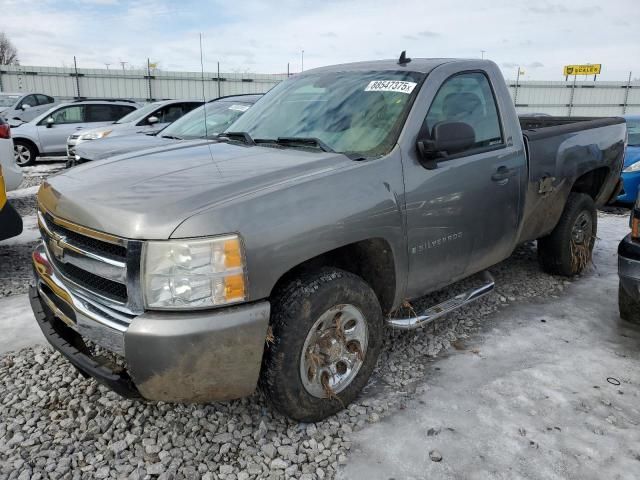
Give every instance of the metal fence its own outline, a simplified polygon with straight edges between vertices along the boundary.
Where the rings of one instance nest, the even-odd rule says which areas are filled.
[[[518,113],[544,113],[563,116],[613,116],[627,114],[640,114],[640,82],[636,81],[617,82],[607,81],[575,81],[571,79],[567,81],[509,81],[509,88]]]
[[[82,97],[104,97],[127,98],[142,101],[159,99],[202,98],[204,85],[204,96],[208,99],[243,93],[264,93],[287,77],[289,73],[271,74],[206,72],[176,72],[153,70],[92,69],[24,66],[1,66],[0,71],[0,91],[45,93],[63,99]],[[640,82],[631,80],[622,82],[600,81],[576,81],[570,78],[569,81],[508,81],[509,88],[519,113],[545,113],[553,115],[584,116],[608,116],[635,113],[640,113]]]
[[[277,74],[222,73],[216,72],[175,72],[152,70],[128,70],[17,66],[1,66],[0,71],[0,91],[13,92],[39,92],[63,99],[83,97],[95,97],[126,98],[141,101],[145,101],[161,99],[202,98],[212,99],[221,96],[245,93],[264,93],[287,77],[287,73]]]

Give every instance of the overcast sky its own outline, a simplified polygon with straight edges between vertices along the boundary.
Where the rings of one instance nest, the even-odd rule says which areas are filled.
[[[402,49],[413,57],[479,57],[483,54],[500,65],[506,77],[514,78],[519,64],[525,71],[525,79],[562,80],[562,65],[576,63],[603,63],[602,80],[625,80],[631,70],[640,78],[640,0],[450,0],[341,0],[282,0],[278,1],[230,0],[220,1],[168,0],[0,0],[0,31],[5,31],[17,47],[22,65],[70,66],[77,55],[79,67],[120,67],[120,60],[140,67],[148,56],[165,70],[200,70],[198,34],[203,33],[205,69],[214,71],[219,60],[223,72],[283,73],[290,61],[291,71],[299,71],[303,48],[305,70],[317,66],[354,61],[397,57]]]

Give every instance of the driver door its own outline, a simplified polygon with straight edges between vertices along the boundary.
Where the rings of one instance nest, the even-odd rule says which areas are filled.
[[[38,124],[37,128],[38,136],[40,141],[42,154],[62,154],[66,152],[66,141],[69,136],[79,130],[87,127],[85,120],[85,107],[82,105],[69,105],[60,108],[51,113],[48,117],[43,118]],[[47,118],[52,118],[54,123],[50,124],[47,123]]]
[[[403,157],[406,194],[406,213],[410,264],[408,297],[412,298],[444,286],[496,263],[509,255],[517,232],[520,183],[524,165],[522,152],[507,144],[502,130],[500,114],[488,79],[482,72],[463,72],[448,79],[443,83],[430,106],[421,131],[432,136],[434,125],[447,122],[463,122],[473,128],[475,135],[474,143],[461,152],[441,159],[432,169],[423,167],[416,150]],[[496,174],[504,171],[510,172],[503,179]]]

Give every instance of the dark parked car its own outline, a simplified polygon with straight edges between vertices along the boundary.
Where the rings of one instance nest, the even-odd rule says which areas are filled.
[[[636,197],[636,201],[630,216],[631,231],[620,243],[618,247],[619,298],[619,309],[621,318],[636,323],[640,323],[640,197]]]
[[[177,142],[211,140],[227,128],[256,102],[263,95],[259,94],[248,94],[221,97],[193,110],[160,131],[152,134],[133,134],[101,139],[96,141],[81,144],[76,147],[75,155],[67,163],[68,167],[89,161],[98,160],[117,155],[131,153],[150,148],[166,146]]]

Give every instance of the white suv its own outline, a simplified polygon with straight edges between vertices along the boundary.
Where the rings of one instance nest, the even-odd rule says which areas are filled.
[[[136,102],[121,100],[81,100],[58,105],[28,122],[12,125],[16,163],[21,167],[33,164],[38,156],[46,156],[67,155],[66,147],[67,138],[73,133],[82,129],[109,125],[138,108]]]
[[[17,188],[22,181],[22,170],[15,164],[13,142],[11,138],[11,130],[9,125],[0,117],[0,165],[3,175],[6,191],[13,190]]]

